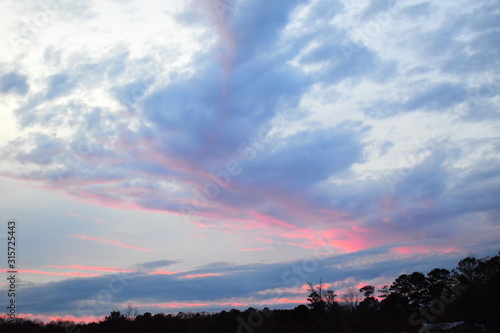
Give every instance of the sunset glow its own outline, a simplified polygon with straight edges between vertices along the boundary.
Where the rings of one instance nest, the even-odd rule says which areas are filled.
[[[0,245],[1,295],[6,295],[13,284],[17,289],[17,314],[49,321],[58,319],[76,321],[102,320],[113,311],[137,307],[140,313],[214,312],[258,308],[291,309],[308,302],[309,288],[321,284],[341,297],[368,284],[380,288],[401,274],[426,273],[435,267],[452,270],[459,259],[471,254],[479,257],[495,255],[500,247],[500,108],[499,1],[485,0],[430,1],[264,0],[113,1],[7,0],[0,1]]]

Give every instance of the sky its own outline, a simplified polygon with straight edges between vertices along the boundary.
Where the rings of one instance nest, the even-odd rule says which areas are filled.
[[[500,3],[495,0],[354,0],[233,0],[133,1],[5,0],[0,2],[0,185],[0,239],[5,247],[8,220],[17,221],[17,312],[25,318],[91,320],[132,304],[142,312],[215,311],[253,307],[290,308],[307,302],[306,283],[323,281],[340,295],[348,288],[370,284],[380,287],[403,273],[427,272],[436,267],[453,268],[460,259],[472,253],[478,256],[495,255],[500,247]],[[0,300],[7,304],[7,282],[2,278]],[[7,275],[4,254],[1,275]]]

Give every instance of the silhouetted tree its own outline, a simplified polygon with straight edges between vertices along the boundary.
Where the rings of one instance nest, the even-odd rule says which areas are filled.
[[[319,286],[315,286],[311,283],[313,282],[308,282],[309,289],[310,293],[307,299],[309,307],[314,311],[318,313],[320,313],[324,312],[326,308],[325,293],[324,287],[322,281],[320,280]]]
[[[364,299],[360,302],[358,307],[365,308],[367,308],[378,309],[379,305],[379,301],[373,296],[375,292],[375,287],[370,285],[367,285],[359,289],[359,293],[363,293],[364,297]]]
[[[376,332],[379,320],[379,301],[374,297],[375,291],[375,286],[367,285],[359,289],[359,292],[364,294],[364,299],[359,303],[353,316],[355,325],[353,330],[360,332]]]
[[[436,268],[427,273],[428,289],[427,297],[425,300],[425,305],[430,305],[432,301],[436,300],[441,298],[448,287],[454,283],[454,279],[452,278],[451,273],[446,269],[440,268]]]
[[[126,309],[124,311],[124,316],[130,320],[136,319],[135,318],[138,314],[138,308],[133,306],[132,304],[128,304]]]
[[[342,296],[342,305],[349,311],[354,311],[354,309],[358,306],[359,302],[359,293],[360,293],[357,289],[353,287],[349,287],[346,291]]]
[[[414,310],[417,309],[425,303],[426,299],[428,299],[428,281],[425,276],[425,275],[419,272],[414,272],[410,275],[404,274],[400,275],[393,283],[388,289],[393,293],[397,293],[403,298],[407,300],[407,304]]]

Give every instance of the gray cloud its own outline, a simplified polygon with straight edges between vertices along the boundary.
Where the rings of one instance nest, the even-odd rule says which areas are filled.
[[[77,316],[83,312],[100,316],[107,314],[119,303],[132,302],[149,302],[153,299],[155,303],[170,302],[219,302],[231,298],[245,298],[252,297],[255,301],[264,303],[275,297],[297,296],[286,289],[299,287],[310,281],[316,283],[321,279],[327,283],[344,280],[350,278],[360,281],[381,277],[392,278],[404,271],[410,272],[417,270],[426,273],[437,266],[452,269],[460,257],[452,256],[445,258],[436,254],[418,257],[410,264],[405,260],[392,257],[388,251],[390,247],[386,246],[338,256],[311,258],[296,261],[273,264],[253,264],[239,265],[223,263],[210,264],[201,269],[174,275],[147,275],[135,273],[128,273],[86,278],[71,279],[23,288],[23,300],[19,310],[28,313],[65,313]],[[202,274],[205,273],[217,273],[222,275],[187,279],[182,277],[188,274]],[[141,308],[140,311],[150,311],[157,312],[163,310],[156,308]],[[103,301],[99,304],[96,300],[106,294],[109,302]],[[197,309],[209,311],[219,307],[215,305]],[[276,288],[276,292],[265,294],[259,292]],[[110,286],[119,291],[109,293]],[[304,304],[308,295],[304,294]]]

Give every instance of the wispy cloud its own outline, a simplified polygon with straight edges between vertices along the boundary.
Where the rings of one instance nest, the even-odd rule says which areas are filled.
[[[147,274],[156,275],[172,275],[181,273],[182,272],[174,271],[159,270],[155,270],[150,272]]]
[[[172,260],[159,260],[157,261],[153,261],[139,264],[138,267],[144,269],[149,270],[158,268],[172,265],[178,263],[178,261]]]
[[[79,234],[71,234],[70,237],[79,239],[92,241],[97,242],[104,244],[109,244],[120,247],[136,250],[140,251],[151,252],[152,250],[150,249],[133,246],[122,243],[117,241],[98,238],[88,236]]]
[[[83,272],[51,272],[38,270],[28,269],[18,269],[17,272],[23,274],[35,274],[60,276],[77,277],[90,277],[99,276],[102,274],[95,274]],[[9,270],[6,269],[1,269],[2,272],[5,273]]]
[[[188,279],[200,278],[209,277],[220,276],[223,274],[215,273],[206,273],[202,274],[189,274],[181,278]]]
[[[79,265],[75,265],[59,266],[50,265],[45,267],[60,268],[70,269],[81,270],[97,271],[104,272],[112,272],[114,273],[119,272],[128,273],[133,272],[132,270],[128,270],[116,267],[100,266],[93,266]]]
[[[264,248],[245,248],[239,249],[239,251],[248,252],[254,252],[270,250],[274,249],[272,248],[268,248],[262,247]]]

